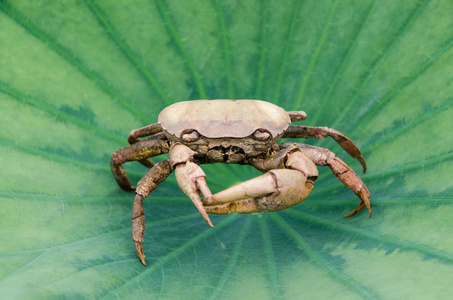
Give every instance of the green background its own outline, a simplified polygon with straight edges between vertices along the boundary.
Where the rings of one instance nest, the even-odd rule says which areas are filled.
[[[453,2],[448,0],[412,1],[366,1],[362,0],[312,1],[269,0],[185,1],[17,1],[0,1],[0,294],[3,299],[75,298],[232,299],[319,298],[445,299],[453,294],[453,181],[453,72]],[[369,171],[362,175],[359,163],[350,157],[330,139],[306,142],[331,149],[357,171],[372,193],[373,218],[364,211],[350,219],[341,218],[359,204],[356,196],[336,179],[328,168],[320,168],[320,177],[308,199],[297,206],[278,213],[212,216],[216,229],[208,228],[190,201],[178,188],[173,174],[145,200],[146,226],[144,249],[149,267],[140,265],[129,233],[133,194],[121,191],[109,171],[110,153],[126,145],[129,131],[157,121],[157,114],[166,106],[177,101],[203,98],[264,99],[290,110],[305,110],[309,116],[303,125],[326,126],[342,131],[362,149]],[[203,165],[209,185],[214,192],[260,174],[248,166]],[[146,168],[136,163],[125,166],[135,183],[146,173]]]

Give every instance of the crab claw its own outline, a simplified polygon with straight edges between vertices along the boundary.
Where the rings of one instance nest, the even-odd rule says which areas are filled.
[[[206,183],[206,176],[201,167],[194,163],[189,161],[185,163],[177,165],[175,169],[175,176],[178,184],[182,191],[190,198],[201,215],[205,221],[209,226],[213,228],[214,226],[204,208],[202,201],[199,196],[200,193],[203,194],[204,198],[209,198],[213,196],[209,189]]]
[[[300,171],[289,169],[274,169],[260,176],[238,184],[215,194],[204,202],[207,206],[205,207],[208,213],[213,214],[226,214],[234,212],[241,214],[269,212],[282,210],[293,206],[304,200],[310,193],[313,188],[313,181],[309,179]]]

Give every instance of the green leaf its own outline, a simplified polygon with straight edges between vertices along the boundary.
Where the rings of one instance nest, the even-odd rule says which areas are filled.
[[[453,3],[447,0],[367,1],[362,0],[310,1],[286,0],[175,1],[4,1],[0,3],[0,293],[4,299],[72,298],[257,299],[280,299],[323,298],[446,299],[453,293],[453,240],[451,235],[453,208],[453,87],[451,73],[453,62]],[[356,170],[372,193],[373,218],[363,212],[349,219],[341,218],[358,204],[357,197],[334,177],[328,168],[320,168],[320,176],[314,190],[305,202],[284,211],[266,214],[211,216],[216,228],[208,228],[188,198],[179,190],[173,174],[145,200],[146,232],[144,245],[148,266],[140,265],[129,233],[133,193],[123,192],[116,184],[109,169],[110,153],[126,145],[129,131],[156,122],[158,113],[166,106],[177,101],[206,98],[260,98],[277,104],[288,110],[305,110],[309,116],[303,125],[332,127],[348,135],[361,149],[368,164],[368,173],[360,174],[360,165],[331,140],[303,141],[330,149]],[[210,188],[215,192],[260,174],[250,166],[203,165]],[[125,165],[134,183],[148,171],[135,162]]]

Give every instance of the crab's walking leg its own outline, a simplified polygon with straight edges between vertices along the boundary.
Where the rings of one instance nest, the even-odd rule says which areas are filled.
[[[366,172],[366,163],[359,149],[350,139],[340,132],[334,129],[326,127],[314,127],[306,126],[290,125],[283,136],[283,138],[311,138],[322,139],[326,137],[331,137],[349,154],[354,158],[358,159],[361,164],[363,168],[363,172]]]
[[[149,139],[158,138],[160,137],[157,134],[162,132],[162,128],[160,124],[159,123],[155,123],[155,124],[148,125],[141,128],[132,130],[129,135],[128,140],[129,144],[134,144],[140,141],[140,138],[144,137],[149,136]],[[144,158],[146,159],[138,160],[138,162],[146,167],[151,168],[154,166],[154,162],[149,158]]]
[[[111,157],[111,164],[110,164],[112,173],[118,184],[123,190],[133,190],[136,188],[131,185],[129,178],[122,164],[126,162],[133,161],[142,161],[150,157],[158,155],[169,152],[169,145],[167,139],[161,138],[163,139],[146,139],[120,149],[114,152]]]
[[[291,122],[294,122],[304,120],[307,118],[307,114],[303,111],[287,111],[287,112],[290,117]]]
[[[355,193],[361,200],[357,208],[347,215],[345,217],[353,216],[366,206],[371,218],[371,212],[372,212],[370,204],[370,192],[358,175],[345,163],[332,152],[326,149],[309,145],[298,143],[282,143],[282,147],[295,145],[301,150],[303,154],[310,158],[316,165],[323,166],[329,166],[333,173],[338,179]]]
[[[160,132],[162,132],[162,128],[160,124],[158,123],[154,124],[148,125],[138,129],[132,130],[129,135],[128,140],[129,144],[134,144],[138,142],[139,142],[141,137],[150,136]]]
[[[142,263],[146,266],[145,258],[141,242],[144,240],[145,225],[145,221],[143,203],[143,199],[149,195],[153,190],[171,174],[172,169],[168,159],[159,162],[153,166],[139,182],[137,186],[135,199],[133,204],[131,228],[132,238],[135,243],[137,253]]]
[[[206,182],[206,176],[201,167],[193,162],[193,157],[196,153],[186,146],[179,143],[174,143],[170,150],[169,157],[171,165],[175,170],[175,176],[178,184],[181,189],[192,201],[203,218],[210,227],[214,227],[203,206],[203,204],[199,196],[200,193],[203,194],[204,198],[208,198],[212,196]]]

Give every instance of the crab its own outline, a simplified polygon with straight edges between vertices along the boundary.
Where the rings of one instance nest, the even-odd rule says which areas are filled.
[[[311,138],[322,139],[330,136],[351,156],[359,160],[365,173],[366,163],[358,147],[348,138],[339,131],[325,127],[317,127],[289,125],[293,122],[303,120],[308,116],[302,111],[286,111],[282,108],[271,103],[259,100],[223,100],[199,100],[179,102],[169,106],[162,110],[158,118],[158,123],[132,130],[128,139],[130,145],[115,151],[111,157],[111,170],[119,186],[124,190],[135,190],[135,195],[132,212],[132,238],[135,243],[137,253],[142,263],[146,266],[142,243],[144,239],[145,223],[143,201],[150,193],[174,171],[177,182],[182,191],[190,198],[198,211],[209,226],[214,227],[208,214],[228,214],[234,212],[241,214],[271,212],[286,209],[303,201],[310,193],[318,176],[317,166],[328,166],[336,177],[359,197],[360,202],[356,208],[344,217],[350,217],[366,207],[371,217],[370,192],[356,173],[345,163],[332,152],[323,148],[296,142],[288,142],[276,143],[283,138]],[[206,182],[206,176],[200,165],[213,163],[236,164],[252,166],[265,174],[212,194]],[[136,160],[150,169],[137,185],[133,186],[122,164]],[[154,164],[150,158],[169,152],[168,158]]]

